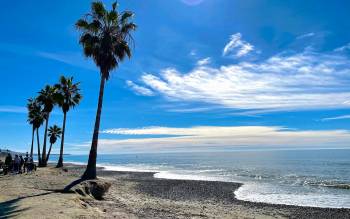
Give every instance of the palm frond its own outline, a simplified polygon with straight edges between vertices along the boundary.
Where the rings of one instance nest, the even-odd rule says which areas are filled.
[[[76,23],[75,25],[77,29],[84,30],[82,31],[87,30],[89,29],[89,25],[88,21],[87,21],[84,19],[79,19]]]
[[[122,14],[121,19],[121,23],[123,24],[127,22],[130,18],[134,16],[134,13],[130,11],[124,11]]]
[[[118,5],[118,4],[119,3],[116,2],[112,3],[112,10],[115,11],[117,9]]]
[[[55,86],[57,90],[55,94],[55,100],[60,107],[62,108],[63,112],[67,112],[73,107],[79,104],[82,98],[79,87],[80,83],[73,83],[73,77],[67,77],[62,76],[60,79],[60,83],[56,84]]]
[[[106,12],[106,10],[104,4],[100,1],[95,1],[97,2],[93,2],[92,5],[91,10],[94,16],[98,17],[96,18],[101,18],[105,16]]]
[[[37,93],[39,94],[37,98],[38,103],[42,105],[43,107],[43,112],[47,113],[48,114],[51,112],[54,106],[55,104],[56,106],[56,102],[54,98],[56,90],[57,89],[53,86],[47,85]]]
[[[108,14],[107,19],[108,17],[108,22],[113,23],[111,24],[116,24],[118,20],[118,13],[115,11],[110,11]]]
[[[126,34],[131,32],[132,31],[136,30],[137,27],[136,24],[135,24],[131,22],[132,23],[128,23],[122,26],[121,31],[122,33]]]

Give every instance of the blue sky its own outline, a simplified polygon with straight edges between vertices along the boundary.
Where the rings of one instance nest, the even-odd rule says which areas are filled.
[[[124,62],[113,73],[106,86],[99,148],[101,153],[119,153],[142,152],[208,150],[224,150],[242,146],[267,147],[349,147],[350,135],[350,44],[349,1],[295,1],[251,0],[243,1],[221,0],[149,0],[145,1],[131,0],[119,0],[120,10],[133,10],[138,28],[134,35],[135,47],[132,59]],[[61,1],[7,1],[2,3],[0,18],[3,32],[0,36],[0,74],[2,81],[2,96],[0,106],[0,146],[25,151],[30,147],[31,128],[26,122],[26,99],[33,96],[46,84],[54,84],[60,75],[73,76],[75,81],[80,81],[84,98],[81,105],[69,112],[67,121],[66,152],[75,153],[86,153],[89,148],[95,114],[99,82],[98,70],[92,62],[84,58],[78,42],[78,34],[74,27],[76,20],[89,11],[90,1]],[[50,123],[61,125],[63,116],[57,108],[53,113]],[[112,1],[104,1],[108,7]]]

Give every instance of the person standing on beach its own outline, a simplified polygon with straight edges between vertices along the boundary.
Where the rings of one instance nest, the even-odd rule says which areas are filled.
[[[24,160],[24,165],[23,170],[24,174],[26,172],[28,172],[28,160],[29,162],[28,152],[27,152],[25,157]]]
[[[16,153],[14,160],[14,171],[15,173],[19,173],[20,161],[20,159],[18,155]]]
[[[35,166],[34,161],[33,163],[33,158],[31,157],[28,158],[27,167],[27,173],[32,172]]]
[[[12,162],[12,157],[10,153],[9,152],[5,159],[4,174],[4,175],[8,175],[6,174],[11,170]]]
[[[23,172],[23,170],[22,172],[24,164],[24,160],[21,154],[19,157],[20,160],[19,169],[18,173],[19,172],[21,175]]]

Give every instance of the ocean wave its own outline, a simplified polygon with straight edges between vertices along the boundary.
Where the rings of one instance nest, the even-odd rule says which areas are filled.
[[[176,173],[167,171],[161,171],[154,174],[154,178],[170,179],[185,180],[190,180],[209,181],[224,181],[222,182],[230,181],[226,178],[224,177],[208,176],[195,174],[191,173],[193,174]]]
[[[307,185],[311,186],[324,187],[338,189],[350,189],[350,184],[344,183],[332,183],[318,182],[314,183],[316,182],[312,182],[310,183],[304,183]]]
[[[335,208],[349,208],[350,206],[349,198],[348,194],[342,193],[337,195],[330,193],[326,193],[322,192],[318,193],[297,193],[293,190],[287,189],[283,189],[277,186],[268,185],[264,184],[244,184],[239,188],[234,193],[237,199],[246,201],[266,203],[277,204],[295,205],[300,206],[319,207],[326,208],[330,207]]]
[[[338,184],[336,185],[325,185],[325,187],[337,188],[342,189],[350,189],[350,184]]]
[[[147,169],[146,167],[142,168],[133,167],[127,166],[121,166],[111,165],[101,164],[97,164],[97,166],[102,168],[107,171],[112,171],[129,172],[157,172],[157,170],[155,170]]]

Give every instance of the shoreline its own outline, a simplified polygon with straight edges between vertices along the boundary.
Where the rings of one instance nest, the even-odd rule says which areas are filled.
[[[350,209],[342,208],[323,208],[253,202],[238,200],[233,193],[243,184],[239,183],[214,181],[184,180],[153,178],[154,172],[108,171],[98,167],[98,177],[113,184],[103,200],[98,201],[89,197],[84,197],[75,193],[64,194],[52,191],[62,189],[81,175],[85,166],[66,163],[64,169],[57,169],[53,167],[43,168],[38,168],[38,171],[30,174],[6,176],[0,176],[0,218],[8,216],[16,218],[29,218],[40,215],[44,218],[265,218],[349,218]]]
[[[237,198],[235,192],[245,184],[241,182],[226,181],[214,180],[192,179],[182,179],[170,178],[160,177],[156,177],[154,176],[162,171],[155,171],[133,170],[114,170],[108,166],[101,165],[97,164],[98,172],[100,173],[97,175],[107,175],[122,174],[126,173],[131,174],[138,174],[147,175],[153,179],[156,180],[182,181],[207,183],[205,182],[212,183],[225,183],[232,184],[236,187],[234,191],[233,192],[235,197],[234,197],[237,201],[255,204],[262,204],[279,206],[294,207],[308,208],[323,209],[349,209],[350,211],[350,208],[342,207],[330,207],[314,206],[290,204],[276,203],[264,202],[252,201],[240,199]],[[67,164],[74,166],[84,167],[86,166],[81,163],[75,162],[70,162]]]
[[[206,184],[229,184],[236,189],[233,192],[234,196],[236,196],[235,193],[238,189],[244,185],[244,183],[236,182],[232,182],[216,180],[212,180],[190,179],[176,179],[172,178],[170,179],[166,178],[154,177],[154,173],[155,174],[159,172],[155,172],[133,171],[124,171],[108,170],[104,170],[102,169],[98,172],[104,177],[108,176],[107,177],[115,175],[128,175],[126,174],[135,175],[140,175],[138,174],[142,175],[136,177],[146,177],[144,176],[145,174],[147,179],[149,177],[155,180],[166,181],[170,181],[167,183],[173,182],[177,182],[201,184],[201,185]],[[248,201],[240,199],[234,197],[235,201],[254,204],[259,204],[275,206],[284,207],[282,206],[289,207],[305,208],[324,209],[330,210],[343,209],[350,210],[350,208],[338,207],[326,207],[310,206],[298,205],[282,204],[274,203],[262,202]]]
[[[205,204],[213,204],[217,207],[223,207],[230,216],[230,211],[237,207],[245,209],[243,211],[249,212],[247,217],[256,218],[274,216],[271,218],[278,218],[282,217],[293,218],[349,218],[350,212],[350,208],[333,208],[315,207],[291,205],[279,204],[274,204],[262,202],[255,202],[240,200],[236,198],[234,192],[244,184],[240,183],[215,181],[191,180],[155,178],[153,175],[157,172],[106,171],[102,169],[100,173],[102,177],[120,177],[129,179],[134,179],[139,182],[142,181],[138,188],[141,193],[145,193],[153,197],[175,201],[193,201]]]
[[[220,183],[231,183],[236,185],[240,185],[234,190],[235,197],[238,201],[254,203],[259,203],[263,204],[276,205],[290,206],[297,207],[317,208],[328,209],[350,209],[350,208],[344,207],[338,207],[316,206],[302,205],[294,204],[277,203],[269,202],[263,202],[246,200],[237,198],[236,195],[237,190],[241,188],[242,186],[246,185],[248,185],[243,182],[226,181],[220,180],[205,179],[201,178],[197,179],[179,178],[180,179],[175,178],[157,177],[155,176],[158,174],[164,172],[162,171],[133,170],[131,169],[125,168],[125,171],[124,169],[119,167],[115,169],[112,168],[115,166],[109,166],[101,165],[97,164],[97,169],[98,167],[103,176],[104,171],[105,172],[110,172],[121,173],[125,172],[132,173],[137,174],[135,173],[151,174],[153,179],[173,180],[194,181]],[[70,162],[71,165],[84,166],[82,163],[74,162]],[[347,185],[343,187],[341,188],[343,189],[348,189]]]

